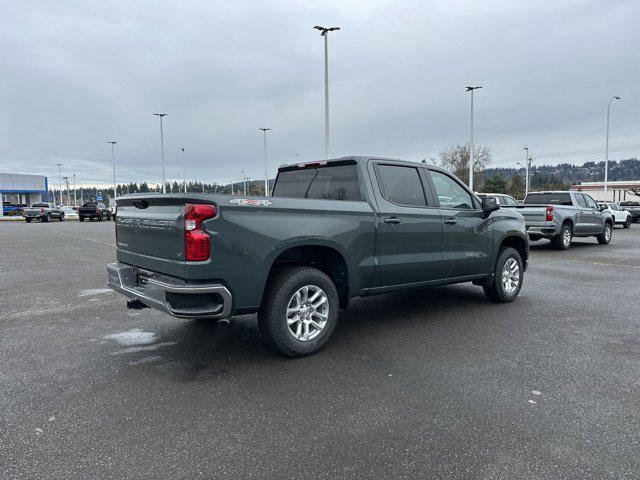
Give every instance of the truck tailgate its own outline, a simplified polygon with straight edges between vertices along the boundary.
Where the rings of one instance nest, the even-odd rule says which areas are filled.
[[[131,198],[119,198],[117,202],[116,229],[117,257],[119,261],[144,269],[180,278],[185,278],[183,210],[184,204],[189,203],[189,199],[184,196],[171,196],[137,195]]]
[[[507,206],[505,207],[513,209],[522,215],[525,219],[525,223],[528,225],[542,225],[546,223],[546,205],[519,205],[517,206]]]

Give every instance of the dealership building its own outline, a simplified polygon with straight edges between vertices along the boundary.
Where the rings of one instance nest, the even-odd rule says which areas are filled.
[[[0,173],[0,200],[4,206],[8,202],[14,205],[25,205],[29,206],[37,202],[48,201],[48,180],[46,176],[5,173]]]
[[[607,181],[607,200],[615,202],[628,201],[640,201],[640,196],[633,194],[632,190],[640,191],[640,180],[635,181]],[[582,182],[578,185],[571,186],[571,190],[575,190],[583,192],[589,195],[597,201],[605,200],[604,189],[604,182]]]

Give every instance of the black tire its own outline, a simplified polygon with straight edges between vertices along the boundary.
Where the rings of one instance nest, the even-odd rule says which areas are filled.
[[[90,222],[93,222],[94,221],[94,217],[92,216],[90,216],[89,219]]]
[[[63,222],[64,220],[64,214],[62,213],[59,218],[60,222]]]
[[[554,236],[551,240],[552,245],[557,249],[561,250],[565,250],[569,249],[571,245],[571,241],[573,234],[571,225],[567,224],[563,224],[559,235]]]
[[[103,216],[101,215],[100,214],[97,218],[97,219],[99,222],[103,221]]]
[[[82,222],[84,221],[84,217],[83,216],[79,216],[79,221]]]
[[[274,347],[286,356],[293,357],[300,357],[310,355],[320,350],[328,340],[333,332],[338,321],[339,300],[336,288],[331,279],[324,273],[317,269],[309,267],[292,267],[281,272],[271,279],[268,284],[263,299],[262,306],[258,314],[258,321],[262,335],[267,344]],[[287,319],[287,310],[296,293],[306,286],[310,286],[321,289],[326,298],[326,320],[323,327],[315,336],[308,340],[297,339],[294,332],[290,328]],[[301,304],[300,308],[304,310],[305,304]]]
[[[26,223],[31,223],[32,219],[33,218],[27,218],[29,217],[25,218]]]
[[[506,303],[512,302],[518,295],[522,286],[524,278],[524,272],[522,258],[516,249],[509,247],[500,250],[494,268],[494,276],[492,285],[483,287],[484,292],[488,299],[495,302]],[[508,291],[506,286],[503,282],[503,271],[506,267],[507,262],[512,259],[516,261],[518,278],[516,288],[512,291]],[[512,273],[515,270],[511,269]],[[511,280],[513,283],[513,276]]]
[[[629,219],[623,224],[623,228],[626,229],[630,228],[631,224],[631,222]]]
[[[50,222],[51,220],[51,215],[52,214],[48,213],[43,217],[42,221],[45,222]]]
[[[611,223],[606,222],[602,233],[596,236],[598,243],[604,245],[609,244],[612,236],[613,230]]]

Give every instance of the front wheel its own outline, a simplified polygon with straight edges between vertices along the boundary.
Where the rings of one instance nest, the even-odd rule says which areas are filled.
[[[631,224],[631,223],[630,219],[627,219],[623,225],[623,228],[627,229],[630,228]]]
[[[33,218],[26,217],[28,218],[25,218],[26,223],[31,223],[32,219]]]
[[[518,295],[521,289],[524,271],[521,257],[517,250],[511,247],[503,249],[499,254],[494,269],[494,279],[492,285],[483,287],[486,296],[493,301],[503,303],[508,303],[513,301]]]
[[[598,241],[599,244],[609,244],[612,236],[612,227],[610,223],[606,223],[603,232],[596,237]]]
[[[51,215],[52,214],[48,213],[43,217],[43,221],[46,222],[50,222],[51,220]]]
[[[320,350],[328,340],[337,324],[339,304],[338,294],[334,284],[330,278],[320,270],[309,267],[292,267],[281,272],[269,282],[258,317],[261,333],[267,342],[289,357],[299,357],[313,354]]]
[[[64,214],[60,214],[59,220],[61,221],[59,222],[63,222],[64,220]]]

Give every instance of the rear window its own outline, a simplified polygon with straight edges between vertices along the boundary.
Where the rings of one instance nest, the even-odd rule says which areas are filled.
[[[82,205],[84,207],[96,207],[97,205],[97,203],[93,202],[88,202]]]
[[[48,207],[50,206],[46,203],[36,203],[32,204],[32,207]]]
[[[557,193],[531,193],[527,195],[523,203],[526,204],[540,204],[563,205],[572,205],[571,197],[568,192],[561,192]]]
[[[308,168],[297,168],[281,170],[278,174],[272,196],[277,197],[355,201],[362,201],[357,169],[355,163],[345,165],[333,165]]]

